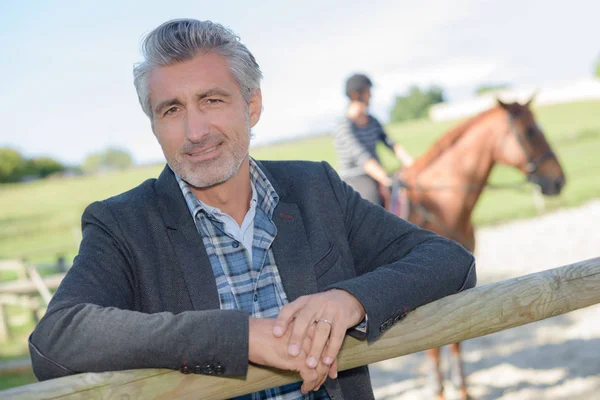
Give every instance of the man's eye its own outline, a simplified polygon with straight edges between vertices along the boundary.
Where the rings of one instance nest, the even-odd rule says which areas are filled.
[[[177,107],[172,107],[168,109],[167,109],[164,114],[165,115],[167,115],[175,113],[178,109]]]
[[[208,104],[215,104],[223,102],[221,101],[223,100],[211,98],[206,100]]]

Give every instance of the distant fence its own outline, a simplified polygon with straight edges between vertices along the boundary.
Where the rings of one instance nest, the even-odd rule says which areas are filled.
[[[0,260],[0,271],[7,271],[14,272],[17,278],[16,280],[11,280],[0,283],[0,342],[12,337],[8,315],[6,311],[6,307],[17,306],[30,311],[34,321],[38,321],[42,312],[48,304],[52,296],[51,292],[57,289],[60,283],[66,274],[67,267],[64,257],[59,257],[55,265],[47,266],[37,266],[30,264],[23,260]],[[43,277],[39,274],[38,269],[51,269],[59,273]]]
[[[600,80],[596,79],[582,79],[582,80],[559,83],[540,87],[530,86],[525,86],[503,90],[488,94],[482,95],[472,99],[438,104],[431,107],[429,113],[430,119],[435,122],[453,120],[470,116],[485,110],[491,107],[496,103],[496,96],[504,101],[518,101],[523,102],[527,100],[533,93],[537,92],[535,103],[537,105],[544,105],[587,100],[600,100]]]
[[[489,334],[600,303],[600,257],[566,266],[479,287],[442,299],[419,308],[387,332],[375,343],[369,344],[347,337],[338,358],[339,371]],[[295,373],[250,366],[246,379],[196,375],[184,375],[176,371],[161,369],[148,369],[99,373],[86,373],[24,386],[0,392],[0,398],[23,399],[108,399],[116,398],[139,399],[157,398],[164,399],[224,399],[301,380]]]

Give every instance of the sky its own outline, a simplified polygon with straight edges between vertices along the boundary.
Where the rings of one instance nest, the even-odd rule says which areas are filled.
[[[139,44],[144,35],[166,20],[184,17],[219,22],[235,31],[254,54],[263,72],[263,116],[254,130],[253,145],[329,131],[343,114],[347,101],[344,96],[344,80],[356,71],[371,75],[374,85],[371,113],[385,122],[396,96],[402,94],[412,85],[441,85],[450,101],[470,98],[478,85],[490,83],[540,85],[592,76],[593,64],[600,53],[600,0],[507,0],[499,1],[477,0],[382,0],[358,1],[352,0],[256,1],[117,1],[1,0],[0,5],[0,145],[14,147],[28,157],[50,156],[68,164],[79,164],[91,153],[114,147],[129,150],[138,164],[163,161],[162,152],[138,103],[132,80],[132,66],[140,59]]]

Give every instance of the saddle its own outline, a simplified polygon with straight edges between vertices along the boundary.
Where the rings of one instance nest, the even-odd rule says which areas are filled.
[[[410,200],[407,194],[407,184],[399,178],[393,175],[392,182],[391,192],[380,186],[380,191],[385,209],[397,216],[403,219],[407,220],[410,210]]]

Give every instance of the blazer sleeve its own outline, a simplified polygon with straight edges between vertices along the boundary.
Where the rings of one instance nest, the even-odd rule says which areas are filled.
[[[100,203],[94,203],[85,210],[82,219],[83,235],[79,253],[49,305],[47,312],[30,336],[29,343],[34,373],[40,381],[82,372],[97,372],[144,368],[163,368],[178,369],[187,364],[190,372],[199,373],[238,376],[246,375],[248,360],[248,317],[246,312],[233,310],[187,311],[176,314],[164,312],[150,314],[136,311],[136,283],[133,272],[134,266],[116,220],[108,207]]]
[[[343,289],[356,297],[364,307],[368,316],[366,339],[372,342],[399,321],[405,317],[407,313],[422,305],[475,286],[476,282],[475,259],[473,255],[458,243],[442,237],[408,222],[361,198],[359,194],[341,180],[333,168],[324,162],[324,166],[343,216],[349,246],[354,262],[357,277],[331,285],[327,289]],[[351,335],[361,338],[360,333],[350,330]]]

